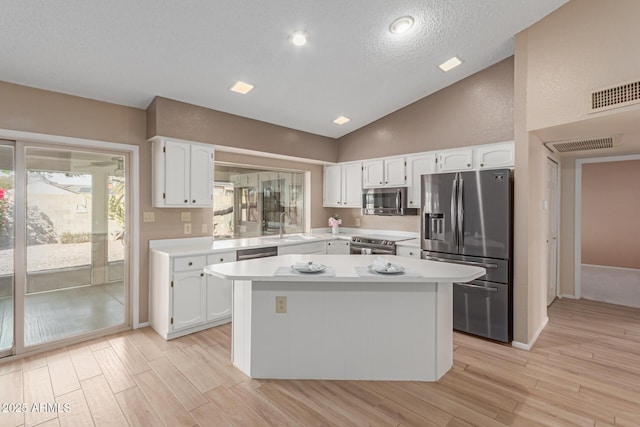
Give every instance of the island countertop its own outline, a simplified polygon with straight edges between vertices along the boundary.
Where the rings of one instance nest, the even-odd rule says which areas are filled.
[[[287,281],[298,282],[302,281],[315,282],[424,282],[468,282],[480,277],[486,273],[484,268],[471,266],[425,260],[389,255],[384,256],[387,262],[404,267],[407,274],[381,274],[358,276],[355,267],[369,267],[380,255],[314,255],[285,255],[205,266],[204,272],[224,279],[271,282],[276,281],[280,282]],[[280,267],[289,267],[298,262],[307,262],[312,261],[332,268],[336,275],[318,274],[298,274],[287,276],[275,275],[276,270]]]

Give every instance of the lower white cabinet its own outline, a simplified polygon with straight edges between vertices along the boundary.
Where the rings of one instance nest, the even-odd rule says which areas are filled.
[[[421,256],[421,252],[420,248],[413,247],[407,246],[397,246],[396,253],[398,256],[402,256],[414,258],[418,258],[418,260]]]
[[[209,275],[207,275],[206,282],[206,322],[216,321],[227,318],[230,322],[232,301],[232,281]],[[236,261],[236,252],[230,252],[226,253],[221,253],[207,256],[207,265],[218,264],[228,262]]]
[[[333,240],[326,243],[326,253],[331,255],[332,254],[350,254],[350,241],[344,240]]]
[[[171,339],[229,322],[231,318],[231,282],[207,275],[202,271],[205,265],[236,260],[235,252],[212,254],[205,253],[188,256],[171,256],[165,252],[152,250],[150,254],[150,326],[165,339]]]

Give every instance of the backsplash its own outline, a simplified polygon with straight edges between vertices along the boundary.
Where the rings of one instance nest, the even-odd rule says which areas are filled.
[[[334,209],[326,208],[327,211],[331,211],[331,214],[335,213],[339,214],[342,220],[342,227],[370,229],[407,231],[420,233],[420,215],[400,216],[388,216],[362,215],[361,209]],[[360,218],[360,225],[356,226],[356,218]]]

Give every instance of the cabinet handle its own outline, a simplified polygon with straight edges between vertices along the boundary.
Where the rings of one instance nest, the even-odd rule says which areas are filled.
[[[340,201],[338,201],[337,204],[340,204]]]
[[[223,262],[225,260],[222,258],[220,258],[220,262]]]
[[[192,266],[194,264],[192,262],[188,262],[188,266]]]
[[[188,200],[184,200],[184,203],[188,203]]]
[[[413,204],[413,201],[408,202],[411,204]]]
[[[468,163],[467,166],[468,167],[472,166]]]
[[[409,255],[413,256],[411,255],[415,254],[413,252],[409,252]]]
[[[194,203],[195,205],[196,201],[195,199],[191,201],[193,202],[191,203]]]
[[[482,163],[481,162],[480,167],[483,167],[485,165]]]
[[[201,273],[200,276],[203,277],[204,275],[204,273]]]
[[[379,182],[379,184],[382,184],[382,182]]]
[[[385,181],[385,184],[388,184],[388,181]]]

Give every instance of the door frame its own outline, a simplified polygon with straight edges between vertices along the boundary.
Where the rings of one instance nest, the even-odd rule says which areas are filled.
[[[582,165],[589,163],[597,163],[636,160],[640,160],[640,154],[631,154],[629,155],[621,155],[606,157],[598,157],[582,159],[576,159],[575,170],[575,175],[574,222],[574,233],[575,237],[574,246],[574,297],[580,300],[582,295],[581,278],[581,224],[582,214],[581,210],[582,192]]]
[[[140,271],[140,197],[140,150],[137,145],[133,145],[106,141],[19,131],[0,129],[0,138],[28,143],[36,143],[48,145],[56,145],[70,149],[80,149],[111,150],[125,152],[129,160],[129,178],[131,182],[129,201],[130,218],[129,222],[131,229],[129,234],[130,260],[127,273],[129,277],[129,311],[127,315],[131,328],[136,329],[148,325],[148,322],[140,322],[140,285],[139,281]],[[70,337],[56,342],[59,343],[70,343],[79,341],[78,337]],[[42,349],[34,347],[34,352]]]
[[[559,288],[560,278],[560,256],[561,216],[561,209],[560,205],[561,199],[561,166],[559,161],[550,156],[547,156],[547,161],[550,161],[556,164],[556,183],[555,212],[551,212],[549,209],[550,201],[547,200],[548,217],[551,218],[552,215],[555,215],[557,229],[556,244],[556,279],[555,296],[556,298],[560,296]],[[549,283],[547,283],[545,295],[548,295],[548,291]],[[548,274],[549,266],[547,263],[547,280],[549,276]],[[547,245],[547,260],[548,258],[548,251],[549,249]],[[547,232],[548,228],[549,224],[547,224]],[[549,305],[547,302],[547,308]]]

